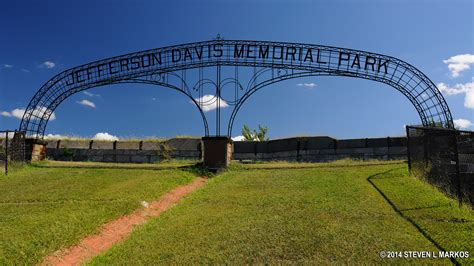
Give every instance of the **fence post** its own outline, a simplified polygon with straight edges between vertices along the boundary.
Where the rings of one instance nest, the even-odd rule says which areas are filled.
[[[407,155],[409,171],[409,174],[412,175],[411,157],[410,152],[410,141],[409,126],[406,126],[407,142]]]

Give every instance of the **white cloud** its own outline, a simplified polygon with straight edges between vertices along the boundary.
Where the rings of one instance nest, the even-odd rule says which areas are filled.
[[[443,63],[448,64],[448,67],[451,72],[453,78],[454,77],[458,77],[460,73],[461,72],[470,69],[470,65],[474,63],[474,55],[470,54],[460,54],[462,55],[458,55],[448,58],[450,59],[444,60],[443,59]]]
[[[30,71],[31,70],[25,69],[20,69],[24,72],[29,73]]]
[[[99,94],[95,94],[88,91],[84,91],[83,93],[88,96],[91,97],[100,97],[100,95]]]
[[[464,101],[464,105],[465,107],[470,109],[474,109],[474,90],[471,90],[466,93]]]
[[[207,112],[213,110],[217,108],[217,97],[213,95],[204,95],[203,97],[195,99],[195,101],[199,104],[203,111],[203,112]],[[223,99],[220,99],[220,108],[225,108],[229,106]]]
[[[467,129],[473,125],[474,124],[470,121],[466,119],[456,119],[454,120],[453,120],[455,128],[462,129]]]
[[[465,93],[464,104],[466,108],[474,109],[474,81],[462,84],[457,84],[453,87],[449,87],[449,86],[443,83],[439,83],[437,86],[441,92],[447,95],[455,95]]]
[[[309,88],[313,88],[317,86],[317,84],[315,83],[298,83],[297,86],[303,86]]]
[[[15,133],[13,132],[8,132],[8,136],[9,138],[13,138]],[[1,132],[0,134],[0,138],[4,138],[6,137],[6,133],[5,132]]]
[[[11,113],[6,111],[2,111],[1,113],[0,111],[0,115],[3,116],[7,117],[11,117],[13,115]]]
[[[102,140],[111,141],[115,141],[119,140],[119,138],[110,134],[106,132],[102,133],[102,132],[95,134],[93,138],[95,140]]]
[[[453,87],[451,87],[448,85],[444,83],[441,83],[437,84],[438,89],[443,93],[447,94],[448,95],[454,95],[467,92],[474,89],[474,80],[473,82],[469,82],[464,84],[457,84]]]
[[[23,108],[16,108],[10,112],[4,111],[0,113],[0,115],[7,117],[14,117],[18,119],[22,119],[25,112],[25,109]],[[33,115],[35,115],[31,117],[31,119],[36,120],[42,117],[44,113],[48,110],[46,107],[38,107],[33,111]],[[50,116],[49,121],[52,121],[56,119],[55,113],[53,112]]]
[[[46,134],[48,135],[44,136],[44,139],[50,139],[54,140],[63,139],[67,139],[68,137],[63,135],[57,134]]]
[[[235,141],[244,141],[245,139],[245,137],[243,136],[235,136],[237,137],[232,137],[232,140]]]
[[[96,107],[95,103],[94,103],[88,100],[84,99],[82,100],[77,102],[77,103],[87,107],[93,108],[97,108]]]
[[[4,64],[4,68],[11,68],[14,66],[9,64]]]
[[[21,108],[18,108],[11,111],[11,116],[16,117],[14,118],[22,119],[23,116],[25,112],[25,109]]]
[[[46,68],[50,69],[55,67],[56,64],[54,62],[48,61],[43,62],[39,67],[42,68]]]

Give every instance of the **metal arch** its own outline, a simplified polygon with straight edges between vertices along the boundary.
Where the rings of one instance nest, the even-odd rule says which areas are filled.
[[[38,138],[43,137],[47,123],[53,111],[64,99],[77,92],[88,88],[117,83],[134,82],[133,80],[140,80],[165,86],[170,83],[163,79],[172,75],[181,80],[181,86],[169,85],[187,95],[198,106],[202,117],[207,124],[202,108],[203,104],[217,104],[216,131],[220,136],[220,97],[222,89],[229,83],[236,83],[235,100],[227,103],[235,106],[228,125],[232,125],[238,111],[243,103],[257,89],[257,78],[264,81],[259,83],[262,87],[278,81],[280,77],[293,78],[301,76],[305,72],[315,75],[327,75],[355,77],[386,83],[403,93],[411,102],[417,111],[423,124],[449,128],[454,127],[450,110],[444,98],[432,81],[427,78],[423,73],[405,61],[389,56],[358,50],[328,46],[297,43],[239,40],[225,40],[219,37],[215,40],[171,46],[138,52],[97,61],[61,72],[44,84],[29,102],[20,125],[20,130],[25,131],[31,136]],[[192,89],[203,95],[201,74],[202,68],[216,67],[218,80],[204,79],[216,87],[215,102],[211,99],[205,103],[198,102],[192,97],[193,91],[187,86],[186,69],[200,69],[200,79]],[[221,78],[221,68],[233,66],[237,70],[241,67],[253,67],[254,74],[250,79],[243,95],[238,98],[238,88],[243,91],[243,86],[238,78]],[[149,80],[158,74],[163,81]],[[286,72],[283,74],[279,73],[275,79],[274,70]],[[363,60],[365,58],[365,67],[361,68]],[[181,76],[173,72],[183,71]],[[266,76],[271,72],[271,78]],[[228,129],[229,136],[232,131]]]
[[[286,80],[299,78],[303,77],[318,76],[333,76],[333,74],[320,72],[303,72],[296,75],[285,75],[271,80],[267,80],[263,82],[258,84],[254,87],[250,88],[242,97],[236,105],[230,116],[228,127],[228,136],[231,136],[234,122],[237,115],[240,109],[247,99],[256,92],[263,88],[276,83]],[[409,93],[400,86],[396,84],[392,84],[389,82],[383,81],[379,81],[379,82],[387,84],[391,86],[404,95],[413,105],[420,116],[424,114],[418,105],[414,104],[415,100]],[[422,121],[427,121],[426,117],[422,116]]]
[[[136,83],[149,84],[162,86],[170,88],[180,92],[186,95],[194,104],[198,109],[201,116],[203,120],[204,128],[205,132],[205,136],[209,136],[209,128],[207,119],[201,107],[196,100],[189,95],[178,88],[172,85],[160,82],[156,82],[141,80],[138,79],[139,82],[132,81],[134,82],[127,81],[121,82],[119,83]]]
[[[96,87],[114,84],[122,84],[133,83],[146,84],[157,85],[167,87],[182,93],[188,97],[194,104],[198,109],[203,121],[204,126],[205,136],[209,136],[209,128],[207,119],[202,109],[195,99],[185,92],[173,85],[157,81],[149,80],[134,79],[130,80],[119,81],[115,83],[105,84],[97,86]],[[76,91],[71,94],[64,97],[59,98],[51,104],[51,114],[56,109],[59,104],[73,94],[74,94],[90,88],[84,88],[84,89]],[[49,119],[47,119],[43,129],[37,131],[36,134],[43,132],[47,125],[47,122],[49,122]]]

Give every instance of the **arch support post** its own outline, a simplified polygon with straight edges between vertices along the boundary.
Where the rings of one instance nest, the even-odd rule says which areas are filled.
[[[222,136],[217,136],[213,137],[202,137],[202,157],[204,166],[211,171],[216,172],[225,168],[229,165],[232,159],[233,146],[233,142],[231,138]]]
[[[41,161],[45,159],[46,157],[47,142],[43,140],[39,139],[31,138],[27,138],[29,139],[25,139],[25,159],[28,161]]]

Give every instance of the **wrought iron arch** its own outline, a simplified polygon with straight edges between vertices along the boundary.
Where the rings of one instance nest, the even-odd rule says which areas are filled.
[[[245,93],[232,111],[229,121],[228,130],[228,136],[232,136],[232,131],[235,119],[238,113],[243,105],[248,99],[252,95],[258,91],[273,84],[286,80],[300,78],[304,77],[319,76],[334,76],[331,74],[319,72],[304,72],[297,75],[291,75],[283,76],[277,79],[267,80],[256,85],[249,90]],[[403,94],[412,104],[420,115],[423,111],[416,103],[415,99],[409,94],[400,86],[398,84],[394,84],[387,81],[380,80],[379,82],[387,84],[394,88]],[[434,123],[433,126],[438,126],[442,124],[440,123],[438,124]]]
[[[26,131],[29,137],[42,138],[50,116],[60,103],[75,93],[94,87],[120,83],[144,83],[164,86],[185,93],[197,107],[203,119],[205,135],[210,135],[205,111],[215,110],[216,135],[220,135],[221,121],[220,108],[223,104],[235,106],[228,122],[227,136],[231,136],[234,120],[243,103],[254,93],[264,87],[283,80],[300,77],[320,75],[355,77],[388,84],[404,94],[417,110],[423,125],[453,128],[452,116],[444,98],[432,81],[416,68],[404,61],[393,57],[359,50],[327,46],[296,43],[257,41],[225,40],[219,38],[214,40],[166,47],[143,51],[110,58],[83,65],[61,72],[45,83],[37,92],[28,105],[20,125],[20,130]],[[234,97],[223,98],[222,91],[233,85]],[[212,91],[211,95],[205,95],[205,90]],[[247,71],[246,77],[238,74]]]
[[[209,134],[209,128],[208,124],[207,119],[202,109],[197,101],[189,95],[185,93],[180,89],[170,84],[152,80],[140,79],[132,79],[130,80],[118,81],[118,82],[100,85],[93,87],[98,87],[107,85],[120,84],[126,84],[130,83],[139,84],[145,84],[156,85],[166,87],[177,91],[186,95],[195,106],[197,107],[203,121],[204,132],[206,136]],[[49,108],[54,110],[65,100],[74,94],[91,88],[84,88],[77,91],[69,91],[65,94],[62,94],[58,97],[51,103]],[[45,129],[49,120],[49,118],[44,124]],[[44,133],[44,128],[43,131]]]

